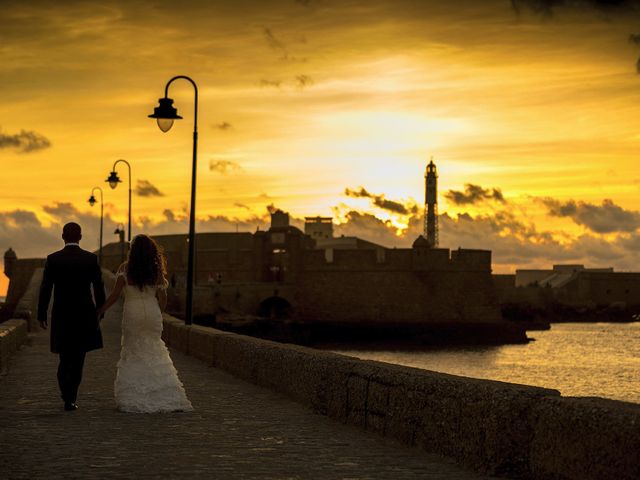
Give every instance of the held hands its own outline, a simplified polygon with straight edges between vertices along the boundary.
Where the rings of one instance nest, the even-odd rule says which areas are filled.
[[[48,322],[46,318],[44,319],[40,319],[39,321],[41,328],[46,330],[48,325]]]

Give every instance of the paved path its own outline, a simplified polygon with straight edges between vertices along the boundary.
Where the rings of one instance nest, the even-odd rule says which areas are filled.
[[[400,445],[316,414],[276,393],[244,382],[178,352],[171,353],[188,394],[196,410],[192,413],[152,414],[129,414],[116,411],[112,396],[115,366],[119,353],[120,309],[114,307],[103,323],[106,348],[88,354],[78,401],[80,411],[64,412],[58,395],[55,375],[57,356],[48,352],[48,332],[40,332],[13,358],[8,375],[0,378],[0,478],[184,478],[249,479],[472,479],[483,478],[461,468],[442,458]]]

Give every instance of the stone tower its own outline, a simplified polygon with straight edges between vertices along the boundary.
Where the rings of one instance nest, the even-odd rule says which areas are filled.
[[[426,168],[425,177],[425,205],[424,228],[424,236],[432,248],[438,246],[438,218],[437,195],[437,171],[432,159],[432,157]]]

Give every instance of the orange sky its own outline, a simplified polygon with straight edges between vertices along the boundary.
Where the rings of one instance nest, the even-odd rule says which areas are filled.
[[[639,24],[635,13],[605,15],[593,11],[559,10],[549,17],[514,12],[508,0],[457,2],[455,8],[441,1],[188,1],[179,2],[4,2],[0,18],[0,74],[1,84],[0,157],[5,169],[0,179],[0,251],[12,246],[20,257],[41,256],[58,247],[59,225],[72,218],[84,221],[86,248],[96,248],[97,209],[85,203],[93,186],[105,187],[105,207],[111,223],[104,242],[114,240],[112,224],[126,220],[126,188],[111,191],[104,182],[115,159],[124,158],[132,163],[134,187],[144,179],[164,195],[133,196],[134,233],[187,231],[183,218],[189,199],[193,94],[188,83],[175,82],[170,92],[183,119],[164,135],[148,117],[170,76],[184,74],[193,77],[200,87],[199,118],[198,217],[200,230],[233,229],[255,230],[270,203],[298,218],[308,215],[333,215],[344,233],[361,235],[389,246],[409,244],[419,231],[419,214],[383,208],[371,198],[346,197],[345,188],[360,189],[407,206],[423,201],[423,168],[433,154],[439,173],[442,246],[492,248],[496,271],[574,261],[636,270],[640,220],[640,176],[637,165],[640,77],[634,68],[640,49],[627,40]],[[483,194],[456,204],[450,191],[464,192],[465,183],[502,191],[504,202]],[[0,275],[0,293],[6,289],[6,279]]]

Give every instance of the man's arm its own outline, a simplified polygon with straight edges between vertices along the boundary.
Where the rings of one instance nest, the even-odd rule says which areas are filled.
[[[93,268],[92,281],[94,295],[97,311],[101,308],[105,302],[105,291],[104,284],[102,278],[102,272],[96,256],[95,260],[95,264]]]
[[[47,329],[47,316],[53,285],[53,279],[51,262],[47,258],[43,273],[43,277],[40,289],[39,296],[37,316],[39,322],[42,328]]]

